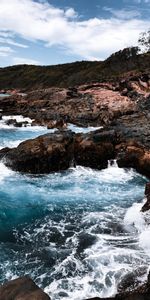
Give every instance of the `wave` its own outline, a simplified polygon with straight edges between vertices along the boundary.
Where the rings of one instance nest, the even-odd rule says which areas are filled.
[[[142,283],[147,274],[149,261],[149,244],[148,240],[149,228],[146,215],[140,212],[142,204],[137,202],[143,195],[143,188],[146,178],[131,170],[119,169],[115,161],[108,163],[108,168],[100,171],[78,166],[67,171],[45,175],[24,175],[11,171],[1,163],[0,187],[3,210],[1,214],[3,223],[11,220],[9,227],[15,239],[14,243],[8,239],[5,243],[0,243],[1,256],[0,261],[0,280],[2,281],[26,274],[30,275],[53,299],[62,299],[67,300],[69,297],[74,300],[95,297],[108,297],[116,294],[118,285],[126,275],[136,272],[138,284]],[[15,221],[18,216],[19,226],[15,226]],[[4,218],[3,211],[6,217],[9,211],[9,218]]]

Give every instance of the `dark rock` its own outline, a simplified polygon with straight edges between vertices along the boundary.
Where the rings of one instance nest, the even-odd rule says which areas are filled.
[[[73,133],[70,131],[61,131],[63,132],[58,132],[41,136],[35,139],[23,142],[16,148],[11,149],[5,156],[5,164],[13,169],[17,171],[32,173],[48,173],[50,172],[64,170],[70,167],[73,157]]]
[[[84,250],[89,247],[93,245],[94,244],[96,240],[96,236],[92,235],[88,233],[82,233],[78,236],[78,240],[77,253],[79,254],[83,252],[83,250]]]
[[[7,125],[14,125],[14,127],[17,123],[16,119],[10,119],[5,122]]]
[[[111,130],[105,130],[104,132],[101,130],[97,131],[87,134],[74,134],[73,132],[65,130],[61,130],[53,133],[47,134],[34,139],[23,142],[16,148],[10,149],[7,148],[0,151],[0,156],[3,160],[6,166],[10,167],[14,170],[22,172],[35,173],[49,173],[49,172],[65,170],[70,167],[72,163],[97,169],[101,169],[107,167],[108,161],[109,159],[113,159],[115,156],[115,145],[117,138],[115,132]]]
[[[145,190],[145,194],[146,196],[150,195],[150,182],[148,182],[147,184],[146,182]]]
[[[3,159],[5,156],[11,149],[7,147],[6,147],[0,150],[0,159]]]
[[[145,190],[146,202],[143,206],[142,208],[142,212],[144,212],[150,210],[150,182],[146,184]]]
[[[150,151],[138,144],[132,141],[133,142],[129,142],[126,144],[122,144],[116,147],[116,151],[118,151],[117,162],[119,167],[128,168],[133,168],[137,170],[140,173],[147,176],[148,177],[150,177]]]
[[[6,283],[0,287],[0,299],[3,300],[50,300],[49,296],[44,293],[28,276],[24,276],[26,277],[19,278]]]
[[[74,156],[75,162],[76,164],[84,166],[93,168],[98,169],[106,168],[108,164],[108,160],[114,158],[115,156],[115,148],[111,140],[115,141],[114,140],[114,136],[111,131],[103,134],[103,133],[97,131],[92,133],[83,135],[76,135],[74,146]],[[109,138],[109,133],[110,135],[110,141]]]

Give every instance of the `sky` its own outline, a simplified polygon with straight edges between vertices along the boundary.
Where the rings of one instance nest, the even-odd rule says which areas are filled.
[[[146,31],[150,28],[150,0],[0,0],[0,67],[19,64],[53,65],[58,64],[76,61],[87,60],[103,60],[115,52],[126,47],[137,45],[138,38],[141,32]]]

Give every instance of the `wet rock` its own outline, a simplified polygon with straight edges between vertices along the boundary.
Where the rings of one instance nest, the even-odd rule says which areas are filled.
[[[16,119],[10,119],[5,122],[7,125],[14,125],[14,127],[17,123]]]
[[[82,253],[85,249],[93,245],[96,241],[96,236],[88,233],[83,233],[85,232],[81,233],[78,237],[78,241],[77,252],[78,254]]]
[[[140,173],[147,176],[148,177],[150,177],[150,151],[140,145],[135,142],[128,142],[127,144],[123,144],[116,147],[117,152],[118,150],[117,162],[119,167],[128,168],[133,168],[137,170]]]
[[[6,147],[0,150],[0,160],[4,158],[6,154],[10,151],[10,148]]]
[[[148,278],[146,283],[141,285],[133,290],[131,291],[125,292],[127,291],[123,291],[117,294],[116,296],[108,298],[99,298],[99,297],[88,299],[89,300],[149,300],[150,298],[150,275],[148,275]],[[133,284],[134,281],[131,275],[131,278],[130,277],[129,282],[131,279],[131,284]],[[127,283],[129,286],[130,282]]]
[[[16,279],[4,284],[5,285],[0,286],[0,299],[3,300],[50,300],[49,296],[44,293],[28,276],[27,276],[20,278]]]
[[[133,271],[126,274],[121,280],[121,281],[118,286],[117,289],[118,294],[121,294],[127,292],[131,292],[137,289],[141,284],[141,277],[147,272],[146,268],[142,267],[141,268],[137,266],[137,269]]]
[[[35,173],[46,173],[68,169],[70,167],[73,157],[73,133],[70,131],[65,131],[49,134],[44,135],[32,140],[30,140],[23,142],[16,148],[11,149],[10,151],[6,153],[5,158],[5,164],[10,167],[14,170],[22,172]]]
[[[142,212],[144,212],[150,210],[150,182],[146,184],[145,190],[146,202],[143,206],[142,208]]]
[[[4,149],[0,152],[4,162],[6,165],[16,171],[31,173],[47,173],[55,171],[59,171],[68,169],[72,164],[76,165],[76,164],[93,168],[97,169],[101,169],[107,167],[108,161],[109,159],[113,159],[115,156],[115,151],[116,135],[114,131],[110,130],[98,130],[94,132],[87,134],[74,134],[73,132],[65,130],[61,130],[53,133],[47,134],[34,139],[23,142],[17,147],[12,149]]]
[[[111,131],[107,131],[103,132],[101,131],[97,131],[92,133],[83,135],[82,134],[76,135],[76,137],[74,145],[74,159],[76,164],[84,166],[93,168],[98,169],[106,168],[108,164],[108,160],[114,158],[115,156],[115,148],[113,142],[114,141],[116,140],[115,133]]]

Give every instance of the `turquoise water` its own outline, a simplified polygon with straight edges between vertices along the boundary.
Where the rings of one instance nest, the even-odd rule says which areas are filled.
[[[0,283],[22,275],[28,274],[54,299],[83,299],[94,296],[109,296],[115,294],[117,290],[117,285],[125,275],[131,272],[139,271],[139,280],[145,280],[141,275],[146,275],[149,262],[149,252],[150,246],[147,242],[148,230],[145,219],[140,212],[141,200],[144,195],[144,186],[146,179],[132,170],[119,169],[115,163],[109,164],[107,169],[100,171],[93,170],[79,166],[64,172],[45,175],[25,175],[9,170],[1,161],[0,166]],[[21,140],[30,138],[46,132],[46,128],[35,127],[19,128],[7,128],[2,120],[0,132],[0,147],[17,144]]]

